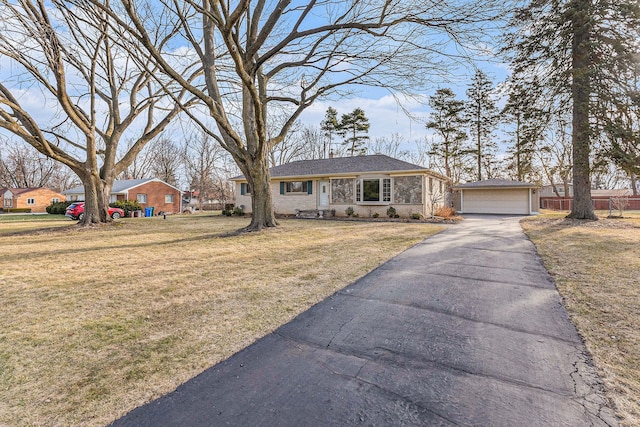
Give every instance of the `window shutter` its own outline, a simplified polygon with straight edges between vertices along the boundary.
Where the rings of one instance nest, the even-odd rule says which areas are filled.
[[[285,182],[282,182],[281,180],[280,185],[280,194],[283,195],[285,194]]]
[[[309,180],[307,184],[308,184],[308,193],[309,195],[313,194],[313,181]]]
[[[245,191],[246,185],[245,183],[241,183],[241,195],[245,195]]]

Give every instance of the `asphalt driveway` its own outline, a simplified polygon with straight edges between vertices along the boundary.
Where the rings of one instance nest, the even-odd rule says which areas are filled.
[[[559,296],[534,247],[521,230],[518,217],[474,216],[415,246],[242,351],[179,387],[176,391],[135,410],[112,425],[119,426],[332,426],[355,425],[389,426],[460,425],[489,426],[604,426],[617,424],[602,395],[600,384],[577,332],[568,319]]]

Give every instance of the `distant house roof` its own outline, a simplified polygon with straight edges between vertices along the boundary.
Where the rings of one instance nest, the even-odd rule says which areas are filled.
[[[502,179],[490,179],[488,180],[477,181],[463,184],[456,185],[454,189],[463,189],[504,188],[536,188],[540,185],[525,182]]]
[[[111,192],[113,194],[117,194],[124,193],[134,188],[146,183],[154,181],[163,183],[179,191],[179,189],[157,178],[142,178],[144,179],[116,180],[115,179]],[[84,194],[84,186],[78,186],[62,192],[65,195]]]
[[[384,155],[368,155],[364,156],[340,157],[326,159],[306,160],[296,161],[270,168],[270,177],[275,178],[336,175],[357,173],[396,172],[414,172],[416,171],[427,172],[437,176],[441,175],[426,168]],[[234,180],[243,180],[245,176],[238,176],[231,179]]]
[[[46,189],[54,192],[58,192],[57,191],[49,189],[45,187],[31,187],[27,188],[0,188],[0,194],[4,194],[6,191],[10,191],[14,197],[17,196],[33,191],[41,189]]]

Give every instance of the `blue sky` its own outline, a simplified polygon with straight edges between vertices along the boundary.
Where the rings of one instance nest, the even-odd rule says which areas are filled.
[[[440,87],[449,87],[454,91],[459,99],[466,100],[466,89],[471,80],[472,75],[463,69],[458,69],[457,82],[445,81],[434,85],[432,90],[416,94],[418,99],[405,99],[401,100],[402,107],[391,94],[378,88],[363,89],[359,96],[335,101],[318,101],[303,114],[301,121],[306,125],[319,126],[324,117],[328,106],[336,109],[340,115],[348,113],[359,107],[363,109],[370,122],[369,136],[372,140],[397,134],[402,135],[406,141],[420,140],[432,133],[424,127],[429,115],[428,98]],[[485,61],[479,61],[476,65],[490,77],[495,86],[504,81],[507,75],[507,70],[504,64],[496,64]],[[405,111],[409,111],[411,118]]]
[[[425,127],[429,112],[428,99],[439,87],[451,87],[460,99],[464,99],[467,87],[473,74],[473,64],[468,64],[452,71],[446,82],[444,78],[441,82],[434,81],[430,88],[414,94],[415,99],[403,98],[399,102],[387,91],[380,88],[363,88],[353,97],[337,100],[319,100],[314,104],[302,115],[301,120],[305,125],[319,126],[328,107],[334,107],[340,115],[351,112],[356,108],[362,108],[365,112],[370,121],[369,135],[372,140],[383,137],[389,137],[395,134],[401,135],[405,141],[423,140],[429,133]],[[495,84],[502,82],[506,75],[506,67],[498,62],[492,55],[492,49],[487,46],[476,46],[478,52],[485,57],[479,57],[475,65],[487,73]],[[5,61],[0,61],[0,76],[13,73],[13,67]],[[33,100],[38,106],[31,110],[42,115],[47,115],[40,107],[42,103],[40,96],[34,96]],[[427,80],[433,80],[432,76]]]

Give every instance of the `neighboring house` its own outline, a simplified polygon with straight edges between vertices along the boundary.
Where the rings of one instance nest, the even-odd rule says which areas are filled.
[[[42,187],[34,188],[0,188],[0,196],[2,199],[0,209],[7,211],[11,209],[30,209],[30,213],[46,213],[46,207],[53,202],[65,201],[65,196],[62,194],[50,189]]]
[[[145,207],[154,207],[154,214],[165,213],[181,213],[182,199],[180,190],[173,186],[157,178],[144,178],[146,179],[115,180],[113,186],[110,196],[110,203],[120,200],[137,200],[144,210]],[[68,201],[84,201],[84,187],[80,186],[63,192]]]
[[[276,214],[295,214],[301,211],[317,211],[320,216],[332,213],[338,216],[345,216],[347,208],[352,208],[354,213],[362,217],[370,217],[376,214],[382,217],[387,215],[387,210],[391,205],[400,216],[407,217],[416,212],[426,216],[431,215],[431,206],[443,204],[446,177],[428,169],[384,155],[361,156],[297,161],[275,167],[270,169],[272,196]],[[235,200],[236,206],[244,206],[245,211],[251,211],[251,190],[243,175],[231,179],[236,182]]]
[[[491,179],[458,185],[454,187],[458,194],[454,206],[459,213],[466,214],[474,213],[481,214],[507,214],[530,215],[539,213],[539,186],[531,183],[499,179]]]
[[[555,184],[555,187],[558,193],[554,192],[554,185],[549,184],[545,185],[540,188],[540,197],[573,197],[573,186],[571,183],[567,184],[568,194],[565,194],[565,189],[564,184],[560,183],[561,184]]]

